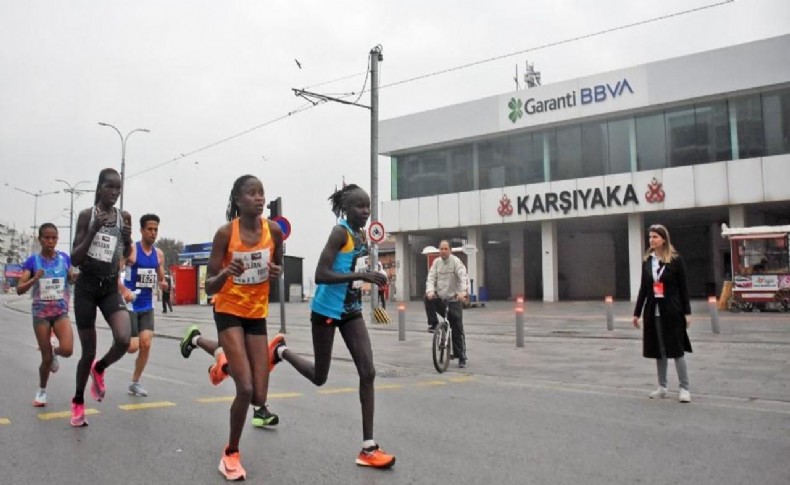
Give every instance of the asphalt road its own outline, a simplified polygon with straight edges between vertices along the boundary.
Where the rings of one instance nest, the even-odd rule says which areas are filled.
[[[251,483],[404,484],[609,484],[613,483],[786,484],[790,481],[790,404],[781,398],[756,402],[721,393],[679,405],[673,392],[669,400],[647,400],[648,389],[618,384],[606,360],[585,362],[584,368],[569,368],[568,356],[585,351],[578,340],[546,337],[543,345],[556,350],[524,357],[530,373],[519,373],[505,364],[478,374],[473,362],[507,357],[509,350],[498,353],[480,344],[467,372],[435,373],[426,352],[424,367],[405,357],[399,365],[393,344],[374,335],[374,351],[383,356],[377,366],[376,438],[384,449],[398,456],[394,469],[383,471],[358,468],[353,462],[361,444],[361,421],[356,386],[356,374],[339,337],[334,341],[338,351],[326,386],[317,389],[286,364],[275,369],[270,390],[271,409],[281,415],[281,423],[276,429],[245,428],[240,448]],[[50,379],[48,407],[41,409],[31,406],[37,383],[38,361],[29,316],[0,306],[2,337],[0,358],[0,484],[34,483],[79,484],[89,483],[150,484],[224,483],[216,468],[228,431],[228,409],[234,390],[231,382],[213,388],[205,375],[211,358],[198,350],[187,361],[180,356],[176,339],[157,338],[143,381],[150,397],[137,399],[125,393],[135,358],[129,355],[107,371],[107,399],[99,404],[88,400],[90,427],[75,429],[69,425],[68,412],[79,345],[75,344],[75,357],[62,360],[61,370]],[[633,352],[636,340],[611,343],[591,342],[595,349],[610,345],[613,356],[623,347]],[[622,376],[646,372],[644,360],[632,359],[634,369],[621,365]],[[292,335],[294,350],[310,354],[305,336]],[[757,359],[771,359],[774,352],[787,352],[787,346],[765,347]],[[103,329],[99,333],[99,352],[107,350],[111,335]],[[568,379],[575,371],[585,379]],[[608,378],[595,379],[597,369]],[[730,366],[725,354],[719,365]]]

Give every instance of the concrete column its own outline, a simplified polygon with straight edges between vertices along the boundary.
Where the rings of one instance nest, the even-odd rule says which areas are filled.
[[[523,229],[520,225],[509,229],[510,277],[511,298],[515,299],[519,297],[525,298],[525,267],[524,244],[524,238]]]
[[[746,227],[745,214],[745,207],[741,205],[736,206],[729,206],[729,220],[728,227]]]
[[[630,299],[632,302],[637,300],[641,279],[641,273],[645,246],[644,219],[641,213],[628,214],[628,237],[629,267]]]
[[[543,295],[543,302],[554,302],[558,301],[558,266],[557,243],[557,230],[555,221],[542,221],[541,226],[542,254]]]
[[[471,254],[467,255],[467,272],[470,279],[474,285],[474,294],[479,296],[479,288],[485,286],[485,279],[484,262],[485,258],[483,246],[482,228],[475,227],[466,229],[467,243],[476,247],[477,251]]]
[[[410,289],[412,260],[412,255],[409,249],[408,238],[408,234],[396,234],[395,239],[396,281],[395,285],[397,301],[409,301],[410,297]]]
[[[723,286],[724,280],[724,254],[727,249],[729,240],[721,237],[721,225],[713,222],[710,226],[710,232],[712,263],[713,278],[716,288],[716,294],[719,295]]]

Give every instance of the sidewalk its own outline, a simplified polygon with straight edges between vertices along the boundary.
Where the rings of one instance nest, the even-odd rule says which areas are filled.
[[[488,302],[485,307],[464,310],[464,319],[469,365],[462,373],[489,378],[614,389],[620,392],[644,393],[655,386],[655,366],[653,361],[641,358],[641,331],[631,327],[632,303],[614,302],[614,330],[606,331],[606,308],[603,302],[574,302],[546,303],[527,301],[525,305],[525,347],[516,348],[514,302]],[[746,402],[760,400],[773,403],[790,411],[790,313],[719,313],[721,334],[712,333],[707,301],[693,301],[692,306],[692,324],[689,333],[695,351],[687,358],[693,398],[730,399]],[[386,325],[371,323],[367,305],[366,314],[379,378],[432,373],[431,344],[422,302],[406,302],[406,341],[398,341],[398,303],[390,302],[387,310],[393,323]],[[210,338],[217,337],[210,306],[176,306],[174,312],[163,315],[157,306],[156,331],[158,337],[180,340],[187,328],[195,323]],[[287,343],[295,352],[313,355],[309,318],[309,303],[285,303]],[[30,313],[29,297],[3,296],[0,302],[12,310]],[[280,330],[280,304],[272,303],[267,327],[271,336]],[[335,340],[334,358],[351,360],[340,336]],[[670,364],[670,388],[677,387],[674,369]],[[455,373],[461,372],[453,361],[449,371]]]

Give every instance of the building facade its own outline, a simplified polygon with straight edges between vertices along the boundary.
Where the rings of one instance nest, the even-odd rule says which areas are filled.
[[[392,200],[382,203],[380,218],[389,233],[396,234],[396,295],[414,298],[423,295],[427,265],[422,249],[444,239],[468,248],[468,268],[477,292],[492,299],[527,298],[548,301],[600,298],[636,299],[648,225],[664,223],[687,264],[691,296],[700,297],[718,293],[729,275],[730,253],[720,229],[722,222],[732,227],[790,223],[790,36],[782,36],[491,97],[383,121],[380,127],[380,152],[391,157]]]

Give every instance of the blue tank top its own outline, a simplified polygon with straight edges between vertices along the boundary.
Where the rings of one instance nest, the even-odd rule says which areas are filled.
[[[151,255],[146,255],[143,251],[141,241],[136,243],[136,257],[135,264],[127,268],[124,280],[124,284],[130,291],[141,290],[139,294],[132,304],[132,308],[136,312],[148,311],[153,309],[153,291],[157,286],[157,270],[159,266],[158,256],[156,247],[152,247]]]
[[[312,311],[334,319],[341,320],[361,312],[362,308],[361,295],[362,281],[358,280],[346,283],[328,284],[318,284],[311,305]],[[339,273],[348,273],[365,271],[364,258],[368,253],[366,244],[361,235],[354,233],[346,220],[341,220],[339,225],[343,227],[347,233],[346,243],[336,255],[332,265],[332,271]]]

